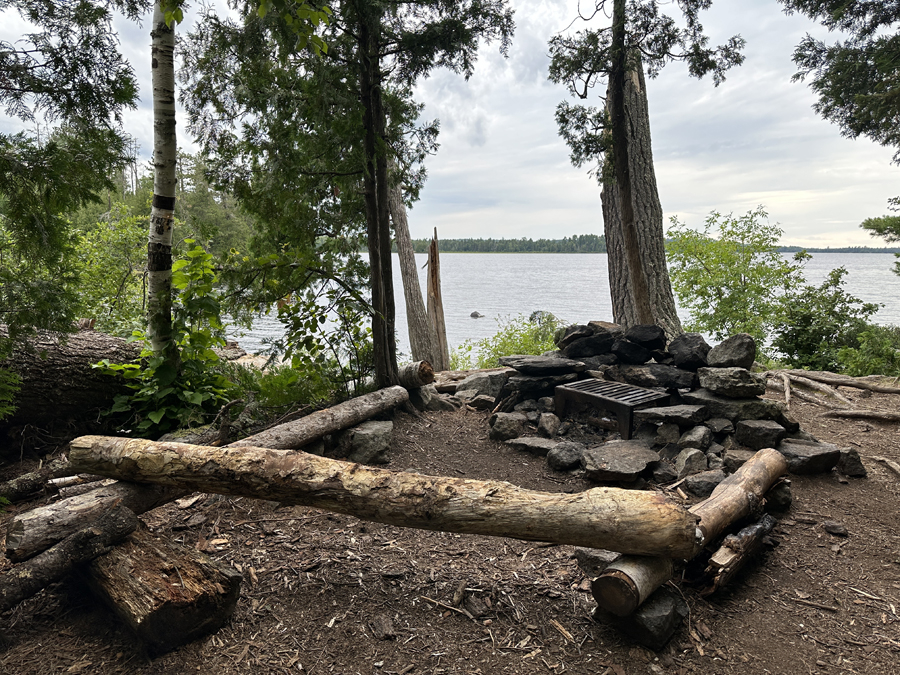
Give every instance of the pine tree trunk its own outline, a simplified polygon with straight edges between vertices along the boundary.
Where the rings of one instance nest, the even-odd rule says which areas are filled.
[[[165,353],[173,362],[177,358],[172,339],[172,295],[171,288],[173,229],[176,187],[176,161],[177,157],[175,107],[174,29],[167,26],[158,2],[155,6],[152,24],[152,74],[154,129],[154,191],[150,220],[148,247],[148,265],[147,332],[154,353]]]
[[[391,187],[389,205],[396,239],[406,307],[407,324],[413,361],[427,361],[434,364],[435,354],[435,339],[432,328],[429,322],[418,276],[414,251],[408,226],[406,207],[403,201],[401,186],[397,183]]]
[[[648,322],[663,327],[669,340],[682,332],[673,296],[665,258],[662,208],[659,200],[652,155],[648,105],[643,69],[637,54],[630,57],[622,72],[615,71],[609,81],[608,100],[613,121],[614,155],[617,179],[605,182],[601,197],[608,258],[608,266],[614,321],[627,327]]]

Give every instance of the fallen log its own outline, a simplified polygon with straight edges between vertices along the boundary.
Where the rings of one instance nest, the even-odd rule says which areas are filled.
[[[185,489],[274,500],[287,504],[310,506],[387,524],[431,530],[499,536],[609,549],[633,554],[691,558],[698,546],[697,517],[658,493],[600,487],[575,494],[543,493],[523,489],[505,482],[470,480],[387,471],[298,452],[247,447],[217,448],[88,435],[71,443],[70,460],[77,469],[130,481],[149,482]]]
[[[900,422],[900,413],[896,413],[863,409],[833,409],[820,414],[819,417],[859,419],[868,419],[886,422]]]
[[[434,382],[435,374],[431,364],[425,360],[404,364],[399,370],[399,381],[402,386],[407,389],[417,389]]]
[[[121,504],[117,504],[110,508],[93,524],[72,534],[35,558],[6,570],[0,577],[0,612],[8,610],[23,600],[35,594],[49,584],[59,580],[74,569],[76,565],[86,562],[108,551],[111,546],[125,537],[137,527],[138,521],[134,513]]]
[[[75,473],[68,464],[68,460],[64,455],[53,460],[40,469],[22,475],[0,484],[0,496],[13,503],[23,500],[42,490],[46,484],[48,480],[71,475]]]
[[[6,554],[9,559],[16,562],[28,559],[40,553],[78,530],[89,527],[116,502],[138,515],[184,495],[183,490],[153,486],[124,483],[116,483],[87,493],[68,498],[15,516],[9,524],[6,539]]]
[[[218,629],[231,618],[238,599],[242,575],[231,567],[211,560],[208,556],[155,535],[142,528],[135,531],[126,541],[92,562],[85,571],[89,585],[135,633],[153,655],[158,655]]]
[[[783,380],[767,379],[766,384],[767,388],[777,392],[785,394],[785,408],[789,409],[791,394],[802,400],[825,407],[834,407],[835,403],[826,400],[820,397],[797,388],[790,388],[790,379],[785,375]],[[784,382],[788,383],[786,388]]]
[[[785,372],[792,376],[797,376],[806,378],[835,386],[843,386],[867,390],[877,393],[900,394],[900,388],[875,384],[862,378],[856,378],[823,371],[788,370],[783,372]]]
[[[875,456],[871,459],[882,463],[895,474],[897,478],[900,478],[900,464],[897,463],[887,458],[878,456]]]
[[[233,443],[228,447],[259,447],[279,449],[297,449],[324,436],[360,423],[374,416],[388,411],[408,401],[409,395],[405,388],[400,386],[394,386],[340,403],[330,408],[315,412],[305,417],[264,431]]]
[[[727,536],[721,547],[712,555],[705,572],[707,583],[701,591],[701,595],[708,595],[728,584],[734,577],[752,558],[762,546],[765,538],[772,530],[777,522],[771,515],[765,514],[761,520],[742,529],[737,534]]]
[[[699,528],[702,534],[702,544],[689,557],[718,538],[727,527],[756,512],[761,508],[763,497],[776,480],[787,471],[787,459],[774,449],[763,449],[758,452],[734,473],[719,484],[708,499],[690,508],[690,512],[700,517]],[[591,585],[600,590],[594,596],[600,607],[621,616],[633,613],[644,599],[667,580],[658,573],[663,564],[656,561],[628,556],[624,556],[616,561],[617,567],[605,570]],[[605,576],[615,577],[607,580]]]

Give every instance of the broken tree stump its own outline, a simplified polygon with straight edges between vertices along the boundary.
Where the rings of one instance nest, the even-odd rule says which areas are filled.
[[[408,390],[420,388],[434,382],[435,374],[431,364],[425,360],[402,365],[399,370],[399,381],[402,386]]]
[[[354,426],[374,416],[388,411],[408,401],[409,395],[405,388],[400,386],[394,386],[343,402],[332,407],[318,411],[300,419],[277,426],[233,443],[228,447],[259,447],[283,449],[296,449],[336,431]]]
[[[697,517],[681,506],[656,493],[614,488],[595,488],[578,494],[544,493],[526,490],[505,482],[469,480],[389,471],[297,452],[247,447],[218,448],[88,435],[71,443],[70,460],[77,469],[129,481],[150,482],[185,489],[274,500],[287,504],[310,506],[387,524],[431,530],[498,536],[608,549],[633,554],[683,558],[693,556],[698,544]]]
[[[203,553],[184,547],[141,528],[137,530],[123,543],[92,562],[85,571],[90,586],[134,632],[152,654],[158,655],[218,629],[232,617],[238,599],[242,575],[231,567],[213,561]]]
[[[761,520],[742,529],[737,534],[727,536],[722,545],[712,556],[705,571],[705,575],[708,581],[701,591],[701,595],[709,595],[730,582],[734,577],[760,549],[766,536],[771,532],[777,522],[771,515],[766,514]]]
[[[79,564],[86,562],[108,551],[113,544],[123,539],[139,525],[134,513],[120,503],[114,505],[92,524],[78,531],[32,559],[8,569],[0,575],[0,612],[8,610],[23,600],[35,594],[49,584],[61,579]]]

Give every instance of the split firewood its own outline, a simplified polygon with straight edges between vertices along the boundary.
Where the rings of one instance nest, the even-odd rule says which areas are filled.
[[[387,524],[431,530],[499,536],[601,548],[642,555],[690,558],[698,548],[697,517],[658,493],[611,488],[596,488],[575,494],[545,493],[526,490],[505,482],[470,480],[387,471],[299,452],[246,447],[216,448],[87,435],[71,443],[70,460],[78,469],[125,480],[155,483],[183,489],[275,500],[287,504],[310,506]]]
[[[428,361],[424,360],[407,364],[399,368],[399,381],[402,386],[407,389],[417,389],[434,382],[435,376],[434,370]]]
[[[0,496],[13,503],[23,500],[41,491],[50,479],[71,475],[75,473],[68,464],[67,458],[63,456],[55,459],[36,471],[27,473],[0,484]]]
[[[781,453],[770,448],[758,452],[735,472],[719,484],[708,499],[690,508],[690,512],[700,517],[699,528],[702,534],[702,546],[717,540],[727,528],[759,510],[762,505],[764,495],[787,470],[787,461]],[[591,587],[599,590],[594,596],[600,607],[621,616],[629,615],[657,588],[668,579],[659,574],[665,564],[651,559],[643,559],[632,556],[622,556],[613,569],[607,568],[593,583]],[[607,581],[604,576],[615,577]]]
[[[90,586],[136,634],[154,655],[163,653],[220,628],[232,615],[238,599],[242,575],[230,566],[213,561],[203,553],[187,548],[141,528],[135,531],[126,541],[92,562],[87,568],[86,575]]]
[[[119,502],[110,507],[96,522],[72,534],[31,560],[8,569],[0,575],[0,611],[6,611],[36,593],[49,584],[61,579],[74,569],[76,565],[89,561],[110,550],[110,546],[123,539],[138,526],[138,521],[134,513]]]
[[[707,584],[701,591],[701,595],[708,595],[728,584],[734,577],[752,558],[762,546],[765,538],[772,530],[777,522],[771,515],[766,514],[760,521],[742,529],[736,534],[727,536],[722,545],[713,555],[708,564],[705,574],[708,580]]]
[[[868,419],[886,422],[900,422],[900,413],[863,409],[833,409],[820,414],[819,417],[858,419]]]

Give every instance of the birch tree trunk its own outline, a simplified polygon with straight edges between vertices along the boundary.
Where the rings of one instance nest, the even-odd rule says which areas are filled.
[[[601,197],[608,258],[610,287],[614,321],[627,327],[638,324],[654,324],[662,327],[669,339],[683,333],[677,313],[665,257],[662,207],[659,200],[652,155],[648,104],[643,69],[637,54],[630,56],[621,73],[615,71],[609,80],[608,97],[613,124],[614,153],[616,165],[616,180],[605,182]]]
[[[152,73],[154,132],[154,191],[150,220],[148,247],[148,268],[147,333],[154,353],[165,353],[173,363],[177,357],[172,338],[172,294],[171,290],[173,227],[176,187],[176,161],[177,157],[175,107],[174,29],[166,25],[163,12],[157,2],[154,9],[151,34],[152,40]]]

